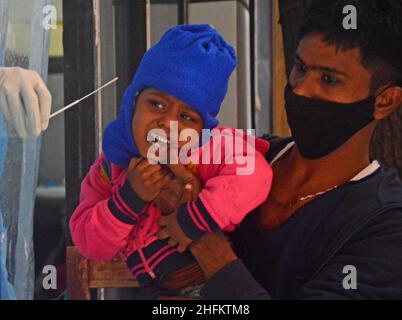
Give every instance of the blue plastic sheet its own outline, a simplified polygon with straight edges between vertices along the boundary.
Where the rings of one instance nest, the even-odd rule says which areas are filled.
[[[0,176],[0,299],[19,299],[28,300],[33,299],[35,274],[34,270],[33,229],[34,206],[39,166],[39,161],[41,142],[41,137],[34,138],[30,137],[22,139],[18,136],[11,120],[2,116],[0,126],[0,158],[2,169]],[[33,1],[19,0],[0,0],[0,65],[9,66],[17,66],[37,71],[46,82],[47,75],[49,40],[49,31],[42,27],[43,13],[43,8],[52,2],[48,0],[37,0]]]
[[[0,207],[0,300],[8,300],[15,299],[15,295],[14,288],[11,284],[8,279],[8,273],[6,265],[7,261],[7,254],[6,256],[8,246],[7,229],[4,223],[3,215]],[[6,157],[7,152],[8,140],[8,136],[6,123],[2,114],[0,112],[0,178],[2,175],[4,162]]]

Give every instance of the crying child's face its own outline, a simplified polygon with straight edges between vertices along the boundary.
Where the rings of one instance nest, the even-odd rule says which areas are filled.
[[[153,143],[157,143],[161,144],[170,142],[172,120],[178,129],[178,136],[185,129],[193,129],[200,138],[203,125],[203,120],[197,111],[182,101],[174,97],[152,88],[148,88],[143,90],[137,99],[134,116],[132,122],[132,132],[137,147],[142,157],[146,158],[149,149]],[[148,133],[152,130],[154,133],[156,128],[165,131],[165,136],[157,135],[148,142]],[[190,140],[189,138],[185,141],[178,141],[178,150]]]

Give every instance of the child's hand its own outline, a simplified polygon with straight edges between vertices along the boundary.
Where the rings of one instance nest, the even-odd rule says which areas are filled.
[[[147,159],[137,158],[132,158],[127,171],[127,178],[129,181],[131,187],[136,194],[145,201],[150,201],[154,200],[162,188],[170,182],[172,178],[172,174],[168,170],[162,169],[159,164],[153,164],[149,163]]]
[[[176,178],[180,179],[182,182],[184,187],[184,191],[181,198],[180,203],[185,203],[196,199],[198,195],[201,191],[203,186],[202,181],[198,177],[188,170],[187,170],[185,166],[179,163],[180,164],[169,164],[167,165]]]
[[[173,178],[164,188],[162,188],[160,192],[154,200],[157,205],[161,210],[164,215],[168,215],[174,212],[178,208],[181,203],[181,200],[183,196],[184,188],[183,182],[177,178]]]
[[[192,242],[192,240],[186,236],[180,227],[177,220],[177,212],[169,215],[161,217],[158,221],[159,226],[164,228],[158,232],[158,239],[165,239],[169,238],[168,244],[173,247],[177,247],[177,251],[182,254],[189,246]]]
[[[155,200],[156,203],[161,210],[164,215],[170,214],[178,208],[180,204],[188,202],[197,198],[198,194],[202,188],[202,183],[200,179],[195,175],[190,172],[182,165],[169,165],[168,167],[172,172],[176,176],[166,186],[162,188]]]

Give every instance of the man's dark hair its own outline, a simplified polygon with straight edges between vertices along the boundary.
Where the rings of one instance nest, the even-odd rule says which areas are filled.
[[[299,41],[308,34],[316,32],[323,34],[325,42],[330,45],[336,45],[339,50],[344,50],[356,48],[360,48],[362,59],[362,65],[367,69],[373,72],[373,77],[371,85],[371,91],[373,92],[380,87],[386,85],[397,85],[402,86],[402,0],[312,0],[306,10],[299,29],[298,40]],[[357,11],[357,30],[352,29],[346,30],[343,26],[343,20],[348,15],[343,13],[343,8],[348,5],[354,5]]]

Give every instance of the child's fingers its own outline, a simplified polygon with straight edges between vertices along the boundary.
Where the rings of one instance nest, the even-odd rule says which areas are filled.
[[[184,186],[184,189],[182,197],[180,201],[182,203],[186,203],[192,200],[193,200],[193,188],[192,184],[188,183]]]
[[[152,168],[156,168],[158,171],[161,168],[159,164],[154,164],[150,163],[147,159],[142,159],[144,160],[140,162],[136,168],[138,170],[143,173],[144,173]]]
[[[183,180],[184,181],[190,181],[194,178],[193,174],[189,171],[188,171],[184,165],[180,164],[169,164],[168,166],[172,173],[177,177]]]
[[[169,238],[168,243],[168,245],[172,247],[176,247],[178,245],[178,241],[177,240],[173,238]]]
[[[161,189],[169,183],[172,179],[173,178],[172,175],[167,175],[161,178],[161,179],[154,183],[155,189],[159,190]]]
[[[129,168],[127,169],[131,170],[135,169],[138,165],[143,159],[144,158],[141,157],[137,158],[132,158],[129,164]]]
[[[169,169],[170,169],[175,176],[179,178],[186,178],[191,177],[191,173],[187,170],[185,166],[184,166],[180,163],[176,164],[168,164]]]
[[[168,217],[160,217],[157,222],[160,227],[164,227],[167,226],[168,221]],[[165,233],[163,228],[159,233],[158,235],[164,236]],[[163,239],[163,237],[158,238],[161,239]]]
[[[169,182],[173,177],[173,175],[172,174],[165,171],[157,170],[159,171],[155,171],[152,175],[149,176],[147,180],[148,180],[150,184],[155,184],[157,183],[165,177],[167,176],[171,177],[170,178]]]
[[[188,246],[184,245],[184,244],[179,242],[179,245],[177,247],[177,251],[180,253],[184,253],[186,250]]]
[[[142,170],[142,176],[143,178],[149,180],[147,179],[152,179],[152,177],[158,173],[161,174],[163,174],[163,171],[162,171],[160,166],[158,165],[153,165],[149,166],[145,167],[146,168]],[[166,173],[165,174],[166,176]]]

